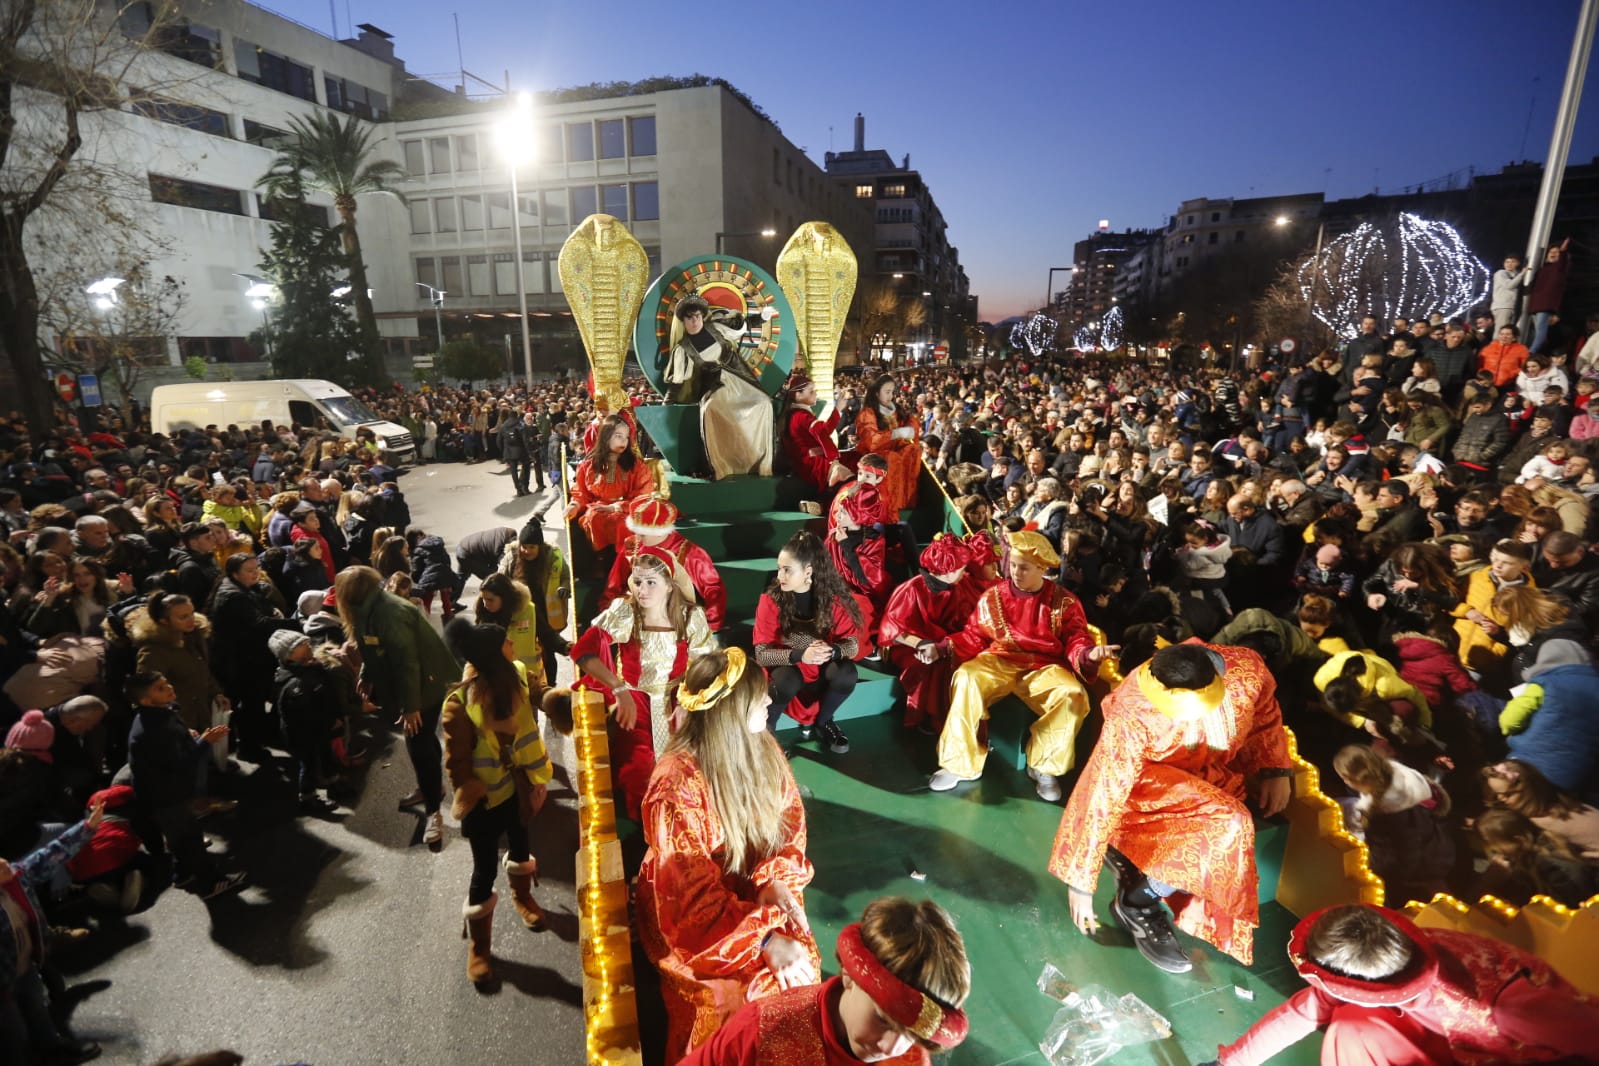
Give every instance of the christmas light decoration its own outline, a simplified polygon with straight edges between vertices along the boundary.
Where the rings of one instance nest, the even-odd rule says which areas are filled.
[[[1093,351],[1097,346],[1097,331],[1091,323],[1079,328],[1074,335],[1074,347],[1081,351]]]
[[[1412,319],[1438,313],[1450,319],[1466,314],[1487,295],[1491,272],[1471,252],[1457,231],[1446,223],[1403,212],[1394,227],[1386,231],[1366,222],[1329,243],[1318,256],[1308,260],[1298,269],[1298,284],[1315,317],[1340,336],[1355,337],[1361,317],[1370,313],[1385,323],[1397,317]]]
[[[1111,308],[1101,324],[1099,346],[1104,351],[1115,351],[1121,348],[1124,342],[1125,322],[1122,308],[1118,305]]]
[[[1056,334],[1057,325],[1053,319],[1041,313],[1036,313],[1023,322],[1018,322],[1013,328],[1010,339],[1013,347],[1026,347],[1031,354],[1037,357],[1049,348]]]

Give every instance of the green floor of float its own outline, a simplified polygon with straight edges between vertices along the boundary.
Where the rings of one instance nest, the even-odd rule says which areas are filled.
[[[1300,985],[1284,953],[1294,917],[1274,902],[1263,902],[1255,965],[1249,968],[1184,935],[1196,965],[1188,975],[1167,976],[1145,962],[1107,910],[1111,876],[1103,874],[1096,899],[1102,925],[1097,941],[1083,937],[1069,925],[1065,887],[1046,872],[1061,807],[1041,802],[1020,767],[1027,722],[1019,705],[997,706],[991,729],[992,755],[981,783],[944,794],[931,794],[926,783],[936,766],[934,740],[901,728],[891,668],[861,663],[861,682],[838,715],[853,744],[850,754],[835,757],[790,729],[779,733],[807,799],[808,853],[817,873],[805,900],[829,976],[838,970],[832,947],[840,928],[857,919],[867,903],[883,894],[935,899],[955,916],[972,961],[971,1036],[964,1045],[936,1061],[954,1066],[1044,1065],[1038,1043],[1060,1005],[1037,992],[1035,981],[1047,961],[1076,983],[1135,993],[1172,1023],[1172,1039],[1121,1051],[1113,1064],[1155,1063],[1178,1066],[1205,1061]],[[673,476],[671,496],[682,512],[681,531],[710,552],[729,591],[729,613],[723,639],[747,643],[756,600],[774,568],[776,551],[797,528],[826,526],[797,509],[800,491],[796,483],[750,477],[716,482]],[[919,508],[905,514],[924,544],[949,522],[942,496],[924,471]],[[578,617],[590,618],[599,592],[592,557],[580,535],[573,551]],[[1258,860],[1264,896],[1274,893],[1286,826],[1259,826]],[[659,1054],[660,1007],[640,1001],[647,1062]],[[1272,1061],[1287,1065],[1318,1062],[1319,1036]],[[640,998],[658,994],[641,974]],[[642,843],[634,836],[624,850],[641,857]],[[1086,758],[1092,737],[1080,737],[1079,758]],[[625,838],[638,830],[624,819],[618,827]]]

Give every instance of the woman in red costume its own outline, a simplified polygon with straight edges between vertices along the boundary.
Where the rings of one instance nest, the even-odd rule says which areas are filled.
[[[1418,927],[1401,913],[1377,906],[1363,904],[1332,907],[1314,913],[1295,926],[1287,953],[1307,985],[1260,1020],[1239,1040],[1218,1050],[1221,1066],[1255,1066],[1321,1028],[1325,1030],[1319,1060],[1326,1066],[1384,1063],[1423,1066],[1599,1062],[1599,999],[1573,988],[1544,960],[1504,942],[1453,930]]]
[[[575,518],[596,551],[614,548],[626,534],[625,518],[632,504],[653,491],[653,479],[647,464],[631,447],[632,434],[629,421],[614,413],[604,418],[589,454],[578,466],[571,482],[571,500],[565,514],[568,523]]]
[[[947,710],[954,664],[950,657],[939,655],[938,644],[946,638],[964,629],[983,590],[977,580],[965,577],[973,553],[960,538],[941,533],[921,554],[919,560],[923,573],[903,583],[893,592],[880,623],[879,640],[899,675],[906,697],[905,725],[936,736],[942,728]]]
[[[967,1035],[968,1021],[961,1007],[970,992],[970,969],[962,939],[947,911],[930,900],[917,903],[901,898],[881,898],[868,905],[860,922],[847,926],[836,941],[842,974],[816,986],[793,989],[749,1003],[685,1061],[685,1066],[851,1066],[862,1061],[898,1066],[930,1066],[930,1053],[958,1046]]]
[[[660,547],[644,547],[634,556],[628,594],[607,606],[572,646],[571,657],[582,676],[574,687],[600,691],[614,720],[610,729],[612,764],[629,816],[636,820],[657,759],[671,735],[672,693],[693,658],[718,646],[703,609],[693,602],[692,588],[670,552]]]
[[[744,1003],[817,982],[821,962],[804,910],[802,893],[815,873],[805,854],[807,836],[804,809],[794,777],[775,738],[766,730],[767,683],[763,672],[736,647],[698,657],[688,668],[677,698],[687,717],[656,768],[645,797],[642,824],[648,848],[637,882],[637,916],[643,948],[660,973],[668,1019],[665,1062],[671,1065],[704,1042]]]
[[[915,415],[894,402],[896,383],[892,376],[884,375],[874,380],[868,392],[865,404],[855,423],[857,441],[860,452],[875,452],[889,461],[889,473],[881,489],[886,511],[892,521],[898,521],[900,511],[915,506],[921,462],[920,431]]]
[[[825,500],[836,485],[850,476],[849,466],[842,462],[834,436],[840,417],[838,409],[829,402],[823,418],[819,419],[811,412],[817,400],[814,384],[806,374],[796,369],[785,386],[787,401],[782,423],[783,448],[793,475],[806,483],[816,494],[818,499]]]

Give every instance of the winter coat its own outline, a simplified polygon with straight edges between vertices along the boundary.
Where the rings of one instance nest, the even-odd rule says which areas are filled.
[[[1184,574],[1190,578],[1202,580],[1219,580],[1226,577],[1226,564],[1232,554],[1232,548],[1226,535],[1220,535],[1215,543],[1194,547],[1186,545],[1177,549],[1175,555]]]
[[[1253,553],[1258,566],[1274,566],[1282,562],[1284,555],[1284,540],[1281,527],[1274,518],[1263,512],[1258,512],[1243,524],[1228,516],[1221,525],[1234,549],[1247,549]]]
[[[39,892],[48,889],[58,870],[77,854],[93,833],[80,821],[49,842],[12,865],[15,878],[11,885],[0,887],[0,892],[11,892],[14,901],[20,893],[26,906],[22,908],[29,926],[21,929],[5,918],[10,910],[0,909],[0,1002],[9,1000],[19,975],[27,973],[45,960],[48,944],[45,913],[40,903]]]
[[[248,589],[225,577],[219,584],[209,608],[209,617],[217,646],[227,652],[215,659],[214,673],[227,691],[238,694],[254,689],[259,694],[269,682],[275,668],[275,661],[267,645],[269,635],[280,629],[299,629],[294,623],[280,615],[268,600],[269,588],[262,582]]]
[[[288,515],[275,510],[268,519],[266,525],[268,545],[287,548],[291,545],[291,531],[294,525],[292,518]]]
[[[1527,643],[1513,646],[1510,658],[1512,682],[1518,684],[1529,680],[1541,669],[1571,663],[1594,665],[1588,644],[1592,636],[1578,618],[1571,617],[1557,625],[1537,631]]]
[[[146,607],[140,606],[130,613],[127,620],[128,633],[137,650],[135,669],[140,672],[156,671],[164,674],[176,691],[183,721],[190,728],[203,730],[211,724],[211,703],[224,692],[210,669],[210,624],[203,614],[195,613],[196,628],[188,634],[181,634],[152,620]]]
[[[1526,464],[1540,453],[1545,446],[1558,439],[1552,432],[1541,436],[1536,436],[1530,431],[1522,434],[1507,451],[1502,458],[1497,479],[1503,484],[1508,484],[1515,480]]]
[[[1355,657],[1364,658],[1365,672],[1357,679],[1365,696],[1388,702],[1407,701],[1415,707],[1418,725],[1430,728],[1432,721],[1430,705],[1425,696],[1413,685],[1401,677],[1391,663],[1370,651],[1349,651],[1333,655],[1315,674],[1316,689],[1324,691],[1331,682],[1342,675],[1345,664]],[[1364,728],[1367,719],[1356,711],[1336,716],[1358,729]]]
[[[1527,303],[1527,313],[1559,312],[1572,265],[1571,257],[1563,252],[1559,259],[1553,263],[1545,262],[1539,265],[1528,290]]]
[[[1502,267],[1493,273],[1490,306],[1493,310],[1516,309],[1522,294],[1532,279],[1533,273],[1531,268],[1525,267],[1514,275]]]
[[[197,607],[207,602],[213,587],[221,577],[222,573],[214,555],[210,553],[190,552],[187,548],[180,547],[173,549],[168,569],[176,571],[174,586],[168,589],[186,595]]]
[[[437,632],[415,605],[380,589],[363,602],[347,608],[353,620],[354,636],[362,655],[362,679],[372,684],[375,702],[393,714],[420,713],[440,708],[449,687],[460,677],[460,666]]]
[[[1448,412],[1442,407],[1434,404],[1426,404],[1409,416],[1403,436],[1404,442],[1420,446],[1423,441],[1431,441],[1430,451],[1437,452],[1442,450],[1442,445],[1453,424]]]
[[[360,699],[353,678],[347,669],[325,650],[321,650],[309,663],[286,663],[278,666],[272,679],[275,707],[291,742],[300,750],[309,750],[319,745],[326,745],[336,721],[360,712]]]
[[[1579,796],[1590,797],[1596,788],[1595,776],[1596,762],[1599,758],[1599,715],[1593,713],[1594,693],[1599,690],[1599,671],[1590,665],[1570,664],[1537,671],[1527,678],[1543,689],[1542,702],[1524,730],[1507,738],[1510,756],[1536,766],[1555,786]]]
[[[1461,664],[1455,652],[1438,639],[1418,632],[1401,632],[1394,635],[1393,640],[1400,677],[1421,691],[1433,707],[1450,705],[1461,694],[1477,690],[1477,686]]]
[[[1488,635],[1474,622],[1468,618],[1469,612],[1474,609],[1487,616],[1502,627],[1507,624],[1507,619],[1493,608],[1492,600],[1501,586],[1495,582],[1488,568],[1473,573],[1468,577],[1463,601],[1450,612],[1457,618],[1455,630],[1460,639],[1459,658],[1467,668],[1480,673],[1495,670],[1502,665],[1510,649],[1506,643]],[[1536,586],[1529,574],[1525,582]]]
[[[136,706],[134,720],[128,739],[130,769],[134,788],[140,803],[148,809],[157,810],[189,801],[196,796],[198,770],[203,760],[210,758],[211,745],[191,734],[191,727],[184,722],[178,703],[166,706]]]
[[[454,590],[456,581],[449,554],[440,536],[427,536],[418,541],[412,555],[412,576],[414,589],[419,592],[434,592],[445,589]]]
[[[1457,461],[1491,469],[1510,447],[1510,431],[1508,422],[1502,413],[1495,409],[1483,414],[1469,414],[1452,449],[1453,458]]]
[[[259,533],[262,527],[261,513],[255,508],[238,505],[222,505],[213,500],[207,500],[202,508],[201,515],[202,520],[208,521],[213,518],[219,518],[224,521],[229,529],[238,532],[244,532],[254,535]]]
[[[1548,566],[1541,557],[1535,563],[1533,571],[1538,587],[1548,592],[1560,595],[1572,604],[1576,612],[1589,627],[1599,631],[1599,558],[1585,553],[1581,561],[1573,567],[1557,570]]]

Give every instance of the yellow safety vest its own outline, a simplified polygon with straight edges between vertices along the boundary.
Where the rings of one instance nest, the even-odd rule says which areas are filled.
[[[488,719],[481,704],[474,702],[467,703],[466,710],[476,732],[473,760],[473,774],[487,786],[486,805],[492,808],[515,796],[515,772],[525,773],[532,784],[545,784],[553,778],[553,771],[540,735],[530,699],[522,699],[510,719]],[[517,672],[523,693],[527,692],[527,672],[522,663],[512,663]],[[514,740],[508,745],[502,742],[501,731],[508,725],[514,726]]]

